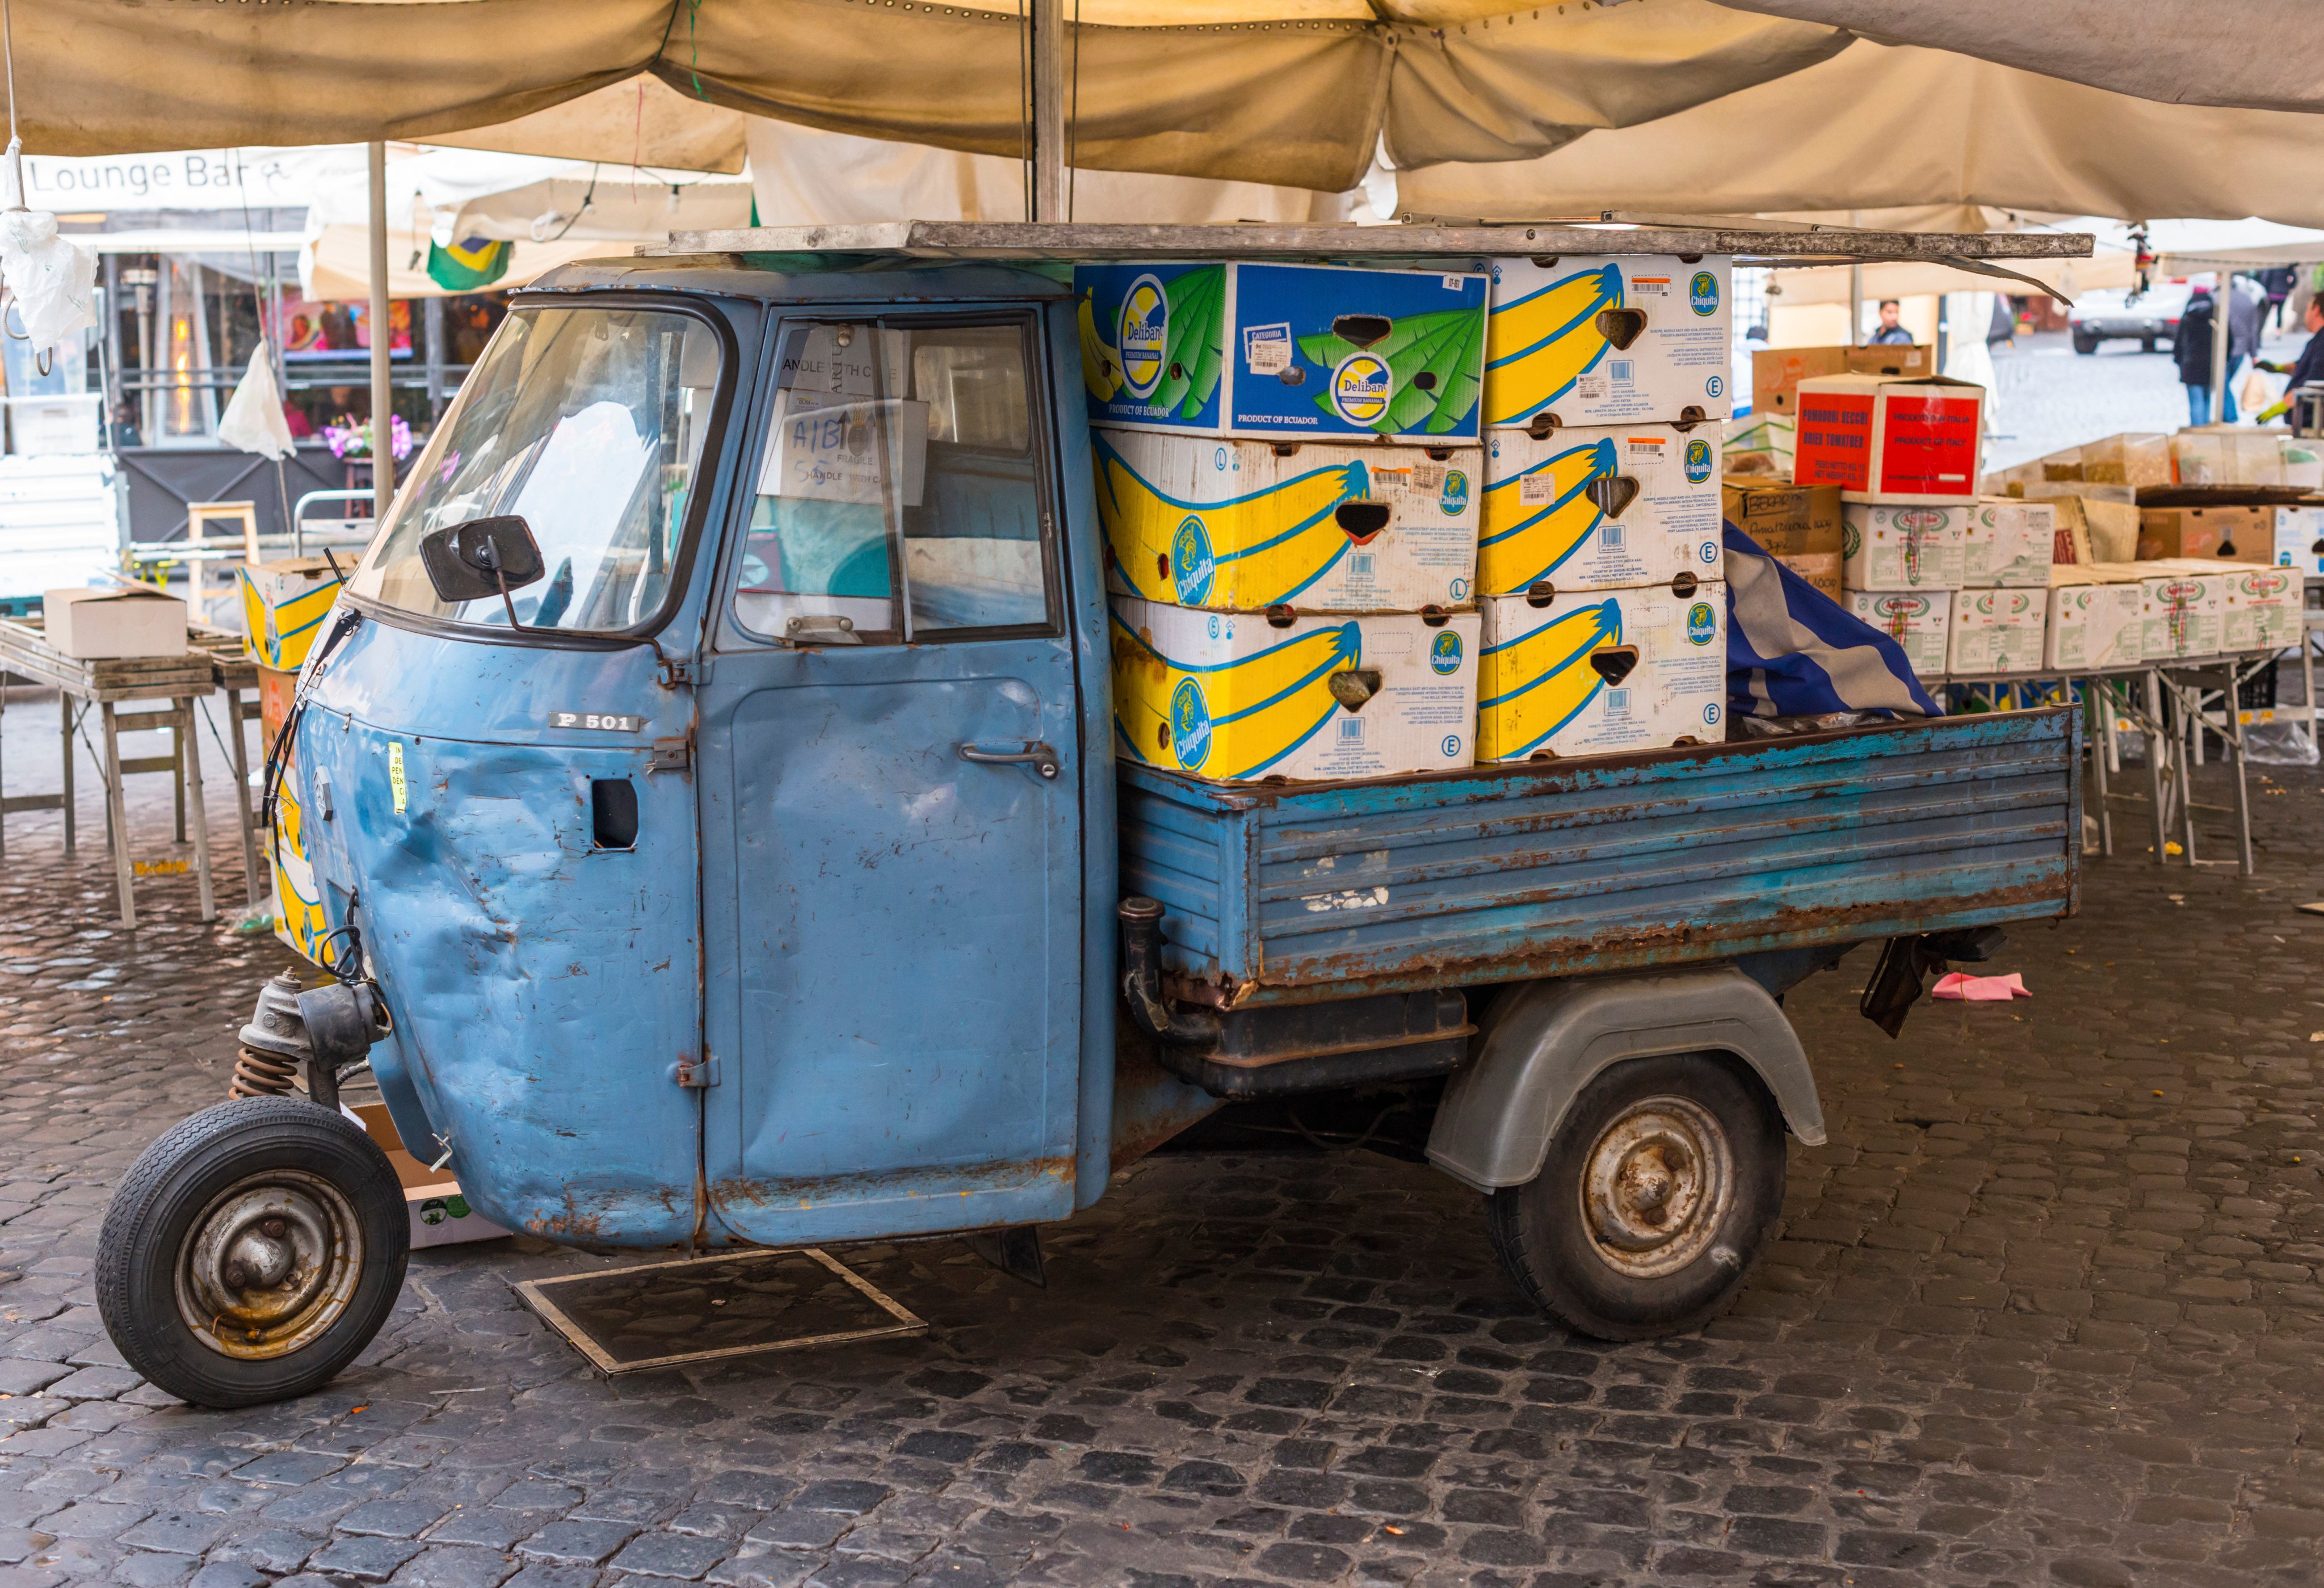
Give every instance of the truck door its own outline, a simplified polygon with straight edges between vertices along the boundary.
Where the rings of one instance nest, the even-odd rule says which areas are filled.
[[[774,339],[747,529],[730,539],[716,653],[701,692],[698,735],[708,963],[705,1168],[715,1214],[735,1235],[767,1243],[1061,1218],[1073,1205],[1082,972],[1080,742],[1041,328],[1029,311],[788,320]]]

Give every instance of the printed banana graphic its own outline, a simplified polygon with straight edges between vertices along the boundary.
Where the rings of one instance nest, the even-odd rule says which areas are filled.
[[[1092,300],[1085,291],[1079,300],[1078,312],[1082,368],[1088,392],[1101,401],[1111,401],[1122,385],[1122,375],[1119,351],[1108,343],[1095,323]]]
[[[273,845],[277,913],[285,933],[297,951],[312,959],[317,940],[328,929],[320,903],[320,893],[303,848],[303,812],[294,792],[294,769],[287,769],[276,801],[276,828]]]
[[[1311,631],[1266,651],[1221,666],[1188,668],[1164,656],[1115,614],[1111,617],[1117,736],[1123,751],[1148,763],[1221,779],[1252,778],[1286,757],[1323,727],[1341,707],[1328,683],[1333,674],[1360,665],[1361,627],[1354,621]]]
[[[1320,468],[1259,492],[1211,503],[1188,503],[1167,495],[1145,480],[1102,435],[1093,436],[1097,455],[1097,494],[1102,521],[1120,573],[1136,594],[1147,599],[1188,605],[1204,605],[1217,591],[1222,606],[1254,609],[1290,601],[1339,562],[1351,542],[1333,514],[1342,503],[1369,496],[1369,472],[1361,460]]]
[[[1609,264],[1563,279],[1492,311],[1486,337],[1486,424],[1520,423],[1568,390],[1578,376],[1596,365],[1609,346],[1596,322],[1600,311],[1623,306],[1623,282],[1619,265]]]
[[[1503,643],[1480,651],[1478,756],[1480,760],[1508,759],[1527,753],[1576,717],[1605,684],[1589,662],[1591,653],[1623,641],[1618,603],[1610,597],[1599,605],[1577,609]]]
[[[1584,491],[1591,482],[1618,473],[1617,453],[1613,439],[1603,437],[1590,445],[1574,448],[1489,486],[1483,498],[1478,586],[1484,595],[1518,594],[1543,579],[1582,548],[1599,523],[1602,513]],[[1545,477],[1548,500],[1540,503]]]

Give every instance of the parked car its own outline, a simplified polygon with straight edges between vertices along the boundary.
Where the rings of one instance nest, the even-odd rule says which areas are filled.
[[[2191,293],[2185,282],[2167,281],[2156,282],[2142,294],[2120,290],[2096,290],[2082,295],[2069,312],[2069,324],[2075,353],[2092,355],[2104,340],[2135,337],[2148,354],[2173,343],[2180,318]]]

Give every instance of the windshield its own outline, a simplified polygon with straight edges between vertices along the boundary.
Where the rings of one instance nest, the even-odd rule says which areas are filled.
[[[419,615],[505,627],[508,613],[499,597],[456,604],[438,600],[420,563],[420,541],[438,529],[494,514],[521,516],[540,548],[546,577],[512,595],[516,618],[528,626],[575,632],[621,631],[651,619],[663,605],[712,408],[721,360],[717,337],[700,319],[669,311],[611,306],[521,309],[510,313],[413,470],[351,586],[353,594]]]

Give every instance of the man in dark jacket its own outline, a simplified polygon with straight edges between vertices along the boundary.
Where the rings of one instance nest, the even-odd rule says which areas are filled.
[[[2209,284],[2197,283],[2181,316],[2173,349],[2181,378],[2188,394],[2190,423],[2200,426],[2210,422],[2212,343],[2217,302]],[[2236,422],[2237,416],[2230,377],[2221,416],[2227,423]],[[2232,374],[2234,338],[2231,316],[2229,331],[2230,369]]]

